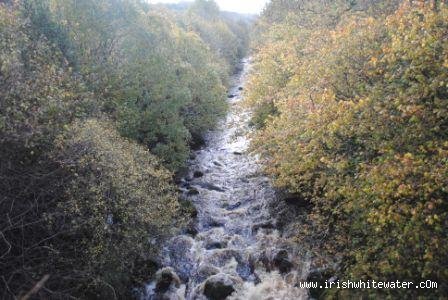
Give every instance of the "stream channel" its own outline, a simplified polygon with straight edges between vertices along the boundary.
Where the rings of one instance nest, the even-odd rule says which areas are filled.
[[[298,282],[305,279],[309,270],[309,263],[300,252],[297,244],[290,242],[277,227],[276,210],[275,206],[279,205],[269,179],[262,174],[256,156],[248,152],[250,129],[250,111],[241,105],[244,86],[250,67],[250,58],[242,61],[242,70],[232,78],[232,87],[229,91],[229,112],[216,129],[206,135],[206,146],[195,152],[189,164],[190,173],[179,183],[185,197],[194,204],[198,213],[193,229],[188,230],[166,242],[161,255],[161,265],[164,267],[157,272],[156,280],[146,286],[145,300],[178,299],[196,300],[247,299],[252,300],[271,299],[308,299],[308,290],[297,288]]]

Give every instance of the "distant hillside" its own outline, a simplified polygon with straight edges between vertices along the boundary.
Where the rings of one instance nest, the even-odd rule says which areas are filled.
[[[242,19],[247,21],[251,21],[255,19],[256,15],[252,14],[243,14],[235,12],[227,11],[222,11],[221,14],[224,17],[233,21],[239,21]],[[193,3],[194,2],[187,1],[183,1],[185,2],[176,3],[158,4],[169,9],[177,12],[181,12],[185,11],[189,8],[190,8]]]
[[[192,2],[184,1],[186,2],[175,3],[161,4],[161,5],[166,7],[171,10],[178,11],[184,11],[188,9],[191,6]]]
[[[222,11],[221,14],[226,18],[234,21],[238,21],[242,19],[248,21],[253,21],[256,17],[256,15],[254,14],[243,14],[235,12],[226,11]]]

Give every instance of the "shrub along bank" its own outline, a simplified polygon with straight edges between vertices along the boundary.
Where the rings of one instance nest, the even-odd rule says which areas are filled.
[[[252,147],[264,156],[266,170],[275,180],[276,185],[296,194],[297,198],[313,204],[305,223],[297,227],[296,238],[301,245],[308,245],[317,265],[331,265],[335,260],[340,267],[335,272],[341,279],[394,281],[398,279],[417,283],[427,280],[438,282],[440,288],[429,290],[371,290],[359,292],[382,297],[441,297],[448,292],[447,222],[448,150],[447,88],[448,84],[448,9],[443,1],[411,2],[389,1],[273,1],[268,5],[257,27],[258,36],[254,66],[247,93],[249,101],[255,112],[253,122],[259,128]],[[327,291],[327,296],[350,297],[350,291]]]
[[[225,83],[230,60],[221,59],[219,45],[211,47],[193,28],[180,26],[178,17],[159,8],[134,0],[67,1],[57,0],[23,0],[0,2],[0,286],[0,297],[4,299],[19,297],[31,290],[39,280],[44,279],[44,286],[37,290],[37,297],[57,299],[67,298],[114,299],[130,297],[131,288],[149,279],[161,240],[176,231],[184,222],[186,214],[180,206],[171,173],[183,167],[193,141],[215,125],[216,120],[225,113]],[[222,21],[218,30],[230,31]]]

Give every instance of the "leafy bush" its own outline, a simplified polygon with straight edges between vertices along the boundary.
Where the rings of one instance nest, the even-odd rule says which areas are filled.
[[[66,232],[60,233],[59,239],[72,241],[68,243],[61,242],[54,246],[62,253],[69,253],[68,257],[64,256],[57,258],[57,262],[82,274],[80,288],[88,286],[87,292],[101,291],[100,298],[126,295],[131,291],[127,288],[133,284],[142,283],[150,277],[150,270],[140,270],[148,260],[155,257],[162,238],[172,233],[180,219],[180,211],[174,186],[171,182],[171,174],[162,167],[156,158],[141,146],[129,141],[123,140],[110,123],[89,120],[75,125],[56,140],[55,159],[66,174],[64,180],[64,201],[59,203],[55,214],[48,216],[54,230],[64,223]],[[144,278],[132,277],[139,271],[143,271]],[[70,278],[69,284],[73,285],[74,280]],[[137,283],[130,280],[142,280]],[[77,293],[85,293],[80,289]]]
[[[272,107],[267,115],[254,120],[263,127],[254,141],[253,147],[265,156],[267,170],[275,179],[276,184],[312,202],[313,208],[308,217],[308,221],[297,234],[297,239],[310,245],[317,258],[337,259],[341,264],[340,276],[347,279],[409,280],[417,283],[429,279],[440,283],[437,290],[405,290],[367,291],[371,293],[385,293],[396,297],[422,295],[433,297],[445,295],[447,290],[447,218],[446,189],[447,183],[447,57],[448,9],[443,5],[437,8],[428,4],[414,5],[406,4],[386,18],[379,18],[377,12],[386,9],[378,2],[362,11],[338,13],[338,26],[334,29],[324,20],[317,18],[313,21],[322,24],[312,29],[304,24],[296,25],[287,18],[271,28],[260,44],[248,94],[257,116],[267,107]],[[291,38],[281,29],[293,27],[298,36]],[[302,13],[297,7],[297,16]]]
[[[67,65],[63,63],[63,53],[43,35],[37,34],[28,19],[22,18],[19,12],[3,5],[0,8],[1,17],[0,24],[0,65],[1,69],[0,94],[1,99],[0,106],[0,129],[2,133],[0,140],[4,142],[19,142],[31,147],[45,139],[50,140],[68,122],[84,115],[86,111],[93,109],[90,103],[90,94],[79,77],[74,74]]]
[[[171,172],[165,166],[177,171],[186,162],[192,138],[199,139],[226,110],[223,77],[220,67],[214,60],[215,55],[196,33],[181,29],[170,16],[137,1],[96,1],[25,0],[0,2],[0,222],[1,298],[19,298],[32,289],[39,280],[44,279],[45,283],[34,296],[44,298],[129,298],[132,289],[150,278],[160,241],[176,231],[183,221],[189,206],[179,207]]]
[[[99,1],[62,1],[54,0],[51,5],[54,21],[62,26],[66,25],[69,37],[77,54],[81,72],[101,105],[102,110],[113,116],[122,135],[133,139],[145,145],[164,162],[166,166],[175,171],[183,167],[189,154],[190,145],[200,141],[204,132],[214,127],[217,119],[226,112],[224,81],[227,75],[223,70],[230,68],[224,63],[220,64],[214,61],[221,48],[213,48],[214,52],[209,49],[204,41],[193,32],[183,29],[176,25],[176,17],[172,14],[145,4],[131,1],[120,1],[116,3],[107,0]],[[211,34],[216,36],[219,28],[211,27]],[[225,45],[229,50],[238,45]],[[209,21],[204,21],[205,26],[209,26]]]

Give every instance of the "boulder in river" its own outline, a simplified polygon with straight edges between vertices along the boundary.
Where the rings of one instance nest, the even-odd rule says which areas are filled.
[[[156,283],[155,292],[158,294],[162,294],[166,292],[170,289],[171,286],[176,286],[174,287],[179,288],[181,284],[181,281],[179,277],[172,268],[168,267],[158,271],[156,274]]]
[[[221,187],[219,187],[213,184],[209,183],[199,183],[198,185],[202,188],[214,191],[223,192],[225,192],[225,189]]]
[[[284,274],[288,273],[292,270],[293,266],[293,265],[289,260],[288,252],[285,250],[280,250],[275,256],[273,260],[273,264],[280,272],[280,273]]]
[[[216,219],[210,217],[206,222],[207,223],[209,227],[221,227],[225,226],[225,222],[224,220],[220,220]]]
[[[236,265],[243,260],[241,255],[237,250],[233,249],[216,249],[216,250],[212,252],[206,257],[205,262],[212,265],[219,267],[223,267],[227,265],[232,264]]]
[[[203,136],[198,134],[193,134],[191,139],[190,144],[192,150],[198,150],[202,148],[206,144],[205,140]]]
[[[204,294],[208,299],[213,300],[224,300],[234,292],[235,290],[232,285],[229,285],[220,281],[213,282],[209,281],[207,281],[207,282],[204,289]]]
[[[243,155],[243,153],[239,151],[234,151],[233,154],[236,155]]]
[[[259,223],[253,225],[252,227],[252,231],[255,232],[260,229],[275,229],[275,227],[272,221],[267,221]]]
[[[203,294],[210,300],[224,300],[228,297],[234,292],[235,292],[235,288],[236,280],[227,275],[223,274],[218,274],[211,277],[206,281],[204,285]]]
[[[228,97],[230,99],[235,97],[235,95],[233,94],[229,94]]]
[[[222,249],[226,247],[227,246],[225,242],[215,241],[211,241],[207,243],[205,247],[207,250],[220,249]]]
[[[201,171],[195,171],[193,174],[193,175],[195,178],[199,178],[204,176],[204,173]]]
[[[199,194],[199,192],[196,188],[192,187],[191,187],[188,192],[187,194],[190,196],[197,195]]]
[[[211,265],[207,264],[201,264],[198,269],[198,276],[203,280],[219,273],[220,271],[219,269]]]
[[[239,87],[238,90],[241,91],[245,88],[242,87]]]
[[[185,229],[185,233],[194,237],[195,236],[198,234],[198,231],[196,227],[196,222],[195,220],[191,220],[188,224]]]

